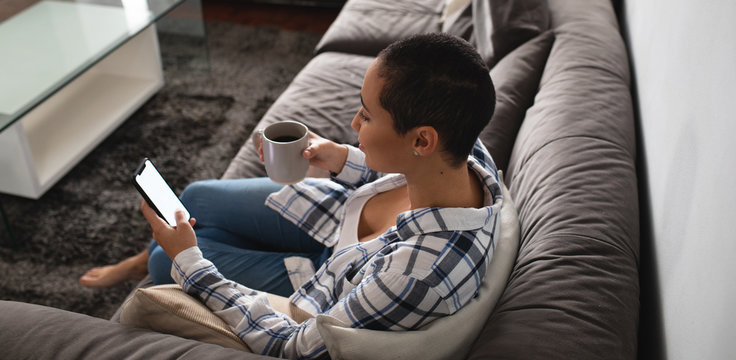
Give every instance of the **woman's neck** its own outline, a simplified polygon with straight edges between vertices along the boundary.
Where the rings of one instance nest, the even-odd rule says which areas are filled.
[[[432,166],[424,167],[420,170],[405,174],[407,181],[407,187],[412,209],[427,207],[470,207],[479,208],[483,206],[484,192],[481,183],[476,174],[465,165],[455,168],[448,166],[443,162]]]

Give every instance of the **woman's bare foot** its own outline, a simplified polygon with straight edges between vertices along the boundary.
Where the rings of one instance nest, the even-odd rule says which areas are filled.
[[[113,286],[128,280],[141,280],[148,272],[147,266],[148,260],[148,251],[144,250],[143,252],[128,258],[116,264],[91,269],[86,273],[80,277],[79,281],[82,286],[89,287],[101,287],[105,288]]]

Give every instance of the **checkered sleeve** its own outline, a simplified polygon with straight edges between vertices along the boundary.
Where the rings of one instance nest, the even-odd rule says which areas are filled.
[[[317,329],[314,317],[299,324],[271,307],[265,294],[224,279],[210,262],[202,258],[199,248],[193,247],[179,254],[174,261],[171,274],[185,292],[200,299],[209,308],[229,325],[233,330],[254,352],[266,355],[288,358],[327,358],[326,347]],[[431,287],[419,280],[398,272],[379,272],[363,278],[359,285],[326,312],[332,316],[353,327],[381,330],[402,330],[415,329],[441,316],[448,314],[448,308],[443,300]]]
[[[354,146],[346,145],[348,149],[348,156],[341,172],[337,174],[332,173],[332,179],[337,182],[349,188],[355,189],[362,185],[373,181],[384,175],[369,168],[365,162],[365,154]]]
[[[199,299],[210,309],[230,326],[235,334],[255,353],[283,358],[304,358],[309,359],[326,357],[326,348],[317,330],[313,319],[298,324],[286,315],[276,311],[272,308],[265,294],[225,279],[217,270],[212,263],[202,257],[201,252],[196,246],[182,252],[175,257],[172,269],[172,276],[185,292]]]
[[[327,313],[353,328],[363,328],[375,330],[413,330],[450,313],[449,307],[442,297],[438,295],[434,288],[414,277],[395,271],[380,271],[363,278],[360,284],[334,306]]]

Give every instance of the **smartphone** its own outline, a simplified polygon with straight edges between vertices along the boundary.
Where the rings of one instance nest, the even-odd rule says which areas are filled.
[[[191,216],[180,200],[155,167],[151,160],[145,158],[138,167],[132,177],[133,183],[139,192],[160,217],[166,221],[170,226],[176,226],[175,214],[176,210],[180,209],[184,211],[188,220]]]

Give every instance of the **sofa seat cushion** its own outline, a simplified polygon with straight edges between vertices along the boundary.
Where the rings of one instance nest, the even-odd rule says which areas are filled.
[[[350,0],[344,6],[340,13],[316,47],[316,53],[333,51],[371,56],[375,56],[384,48],[392,42],[420,33],[436,32],[440,31],[440,19],[445,6],[445,0]]]
[[[268,110],[255,128],[263,128],[270,124],[285,120],[296,120],[305,123],[311,131],[337,142],[353,144],[357,142],[357,135],[349,125],[360,107],[360,91],[364,75],[373,58],[365,56],[337,53],[325,53],[317,56],[309,62]],[[252,139],[248,139],[225,171],[223,178],[234,178],[266,176],[265,169],[260,161]]]

